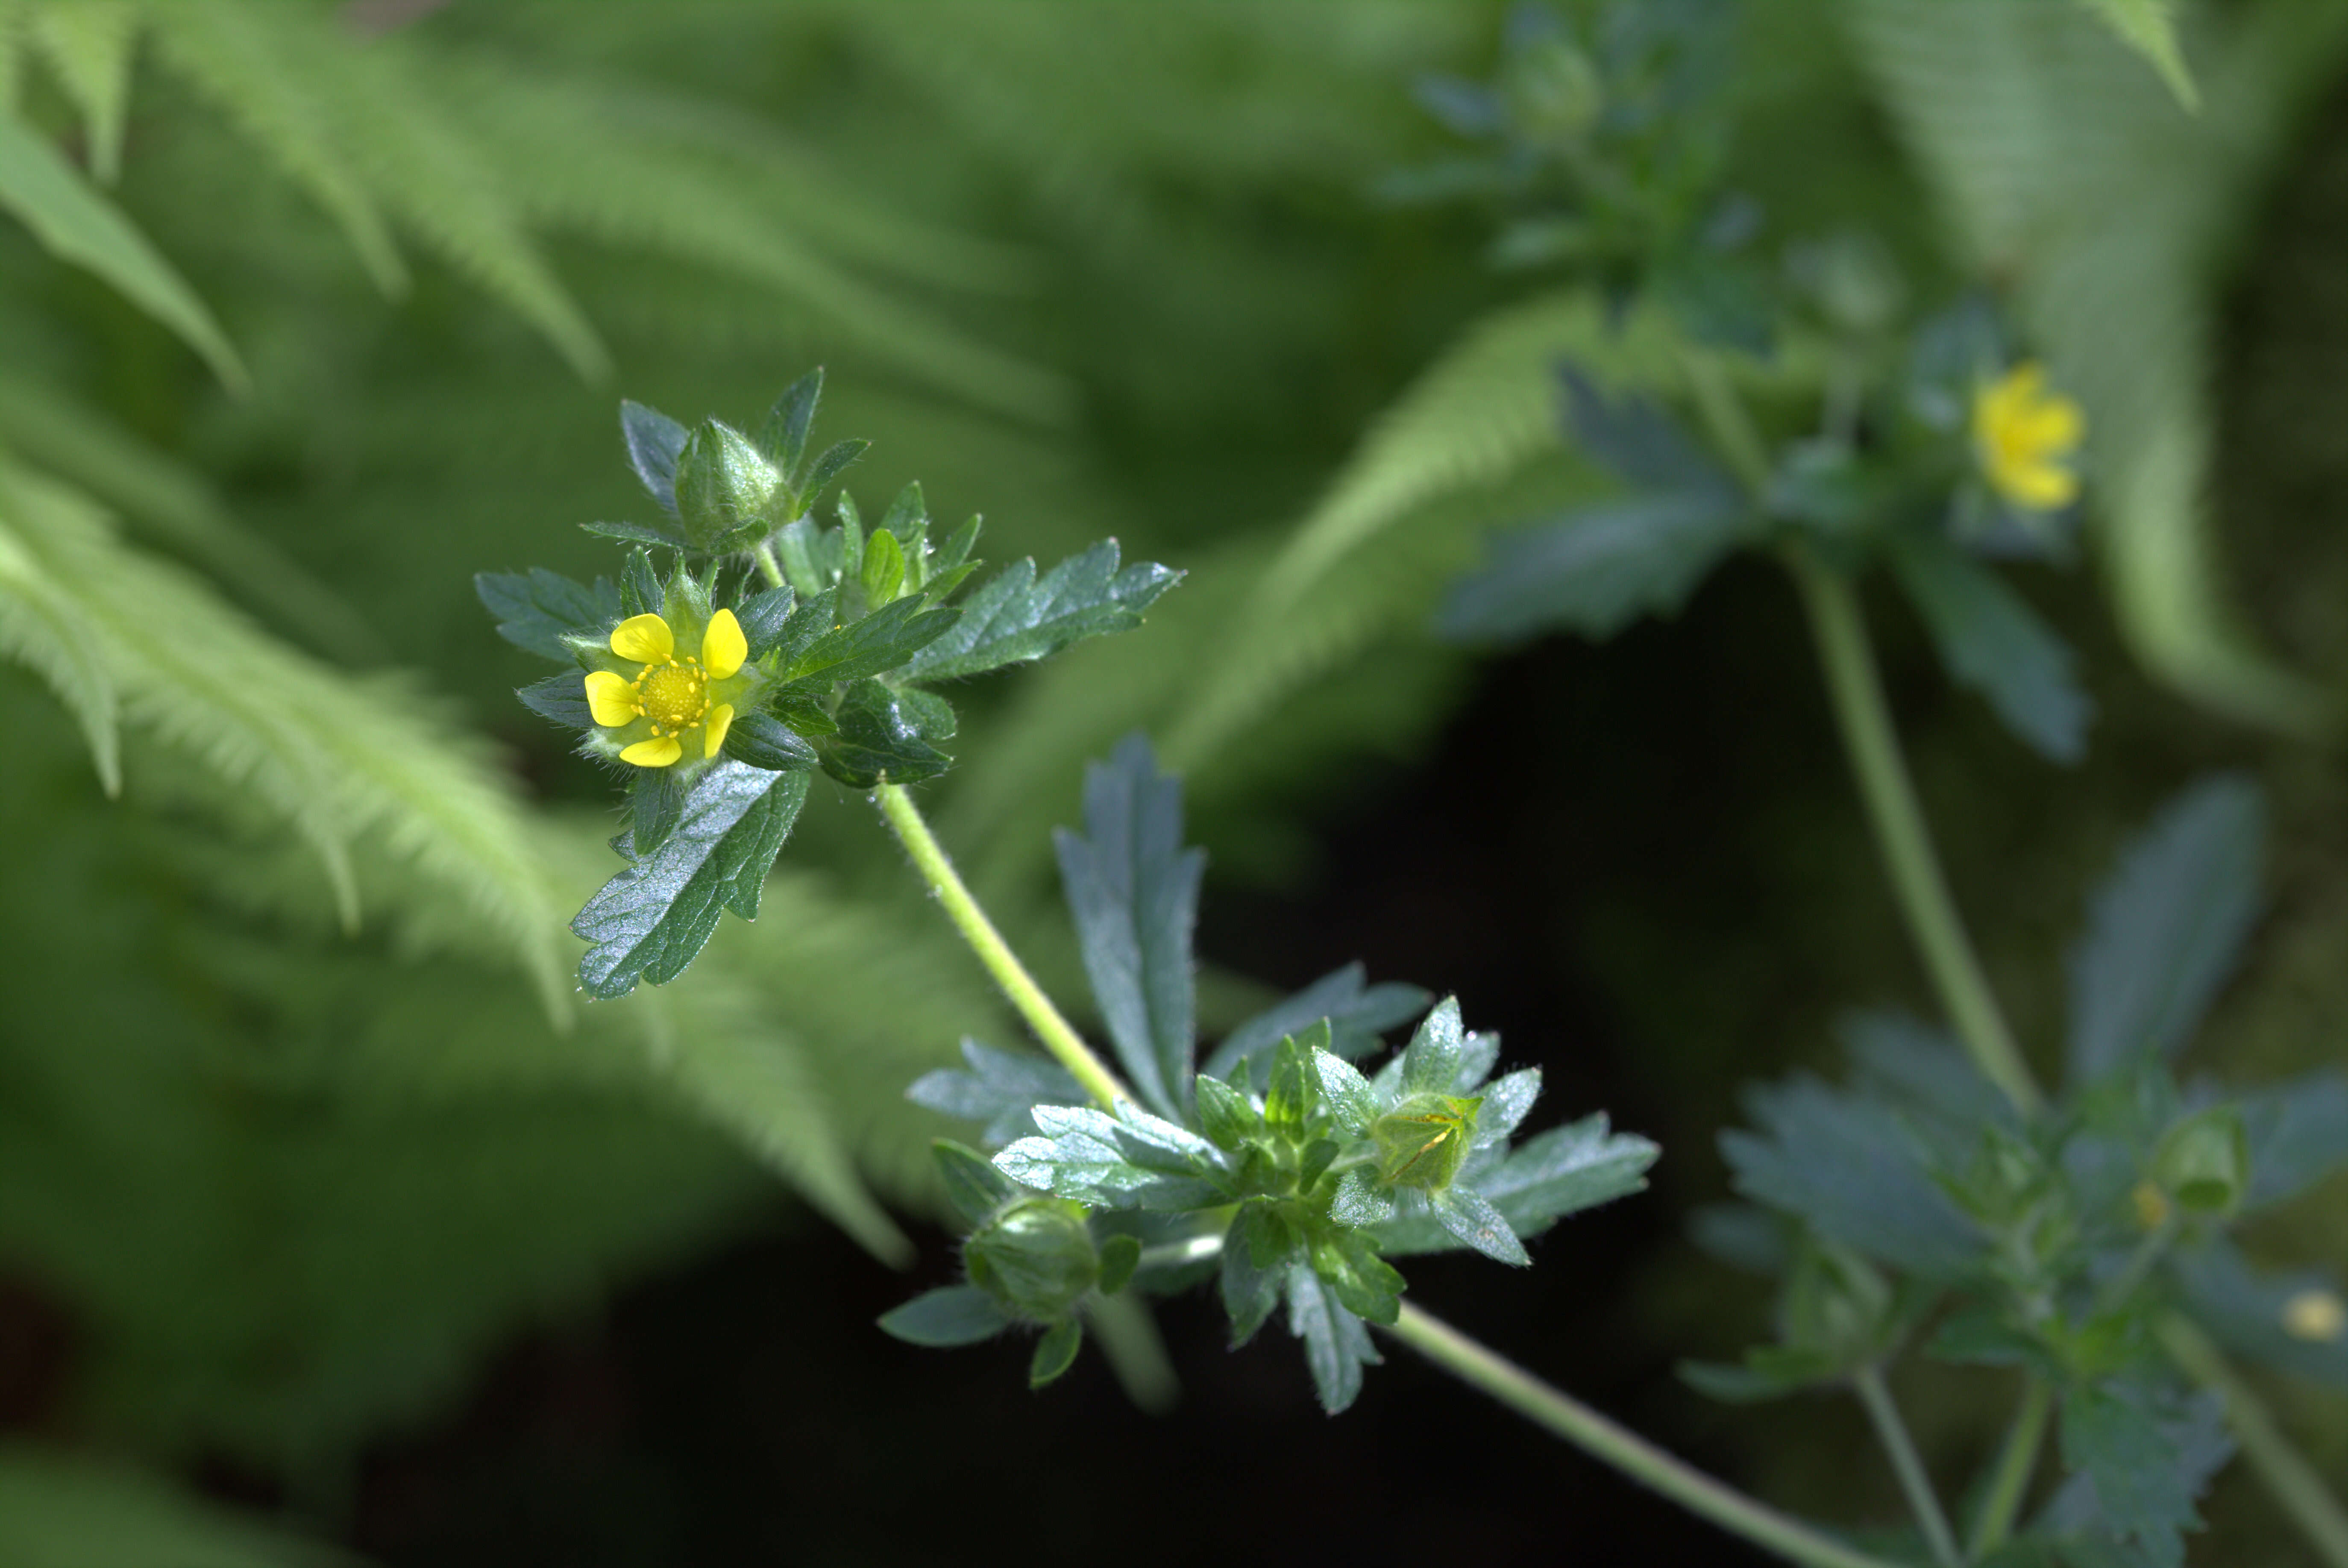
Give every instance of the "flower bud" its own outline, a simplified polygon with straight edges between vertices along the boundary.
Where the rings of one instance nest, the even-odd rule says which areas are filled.
[[[1408,1098],[1374,1120],[1368,1131],[1376,1151],[1376,1170],[1381,1183],[1436,1193],[1448,1187],[1470,1150],[1480,1099],[1420,1093]]]
[[[1014,1316],[1040,1324],[1065,1320],[1099,1276],[1099,1260],[1082,1206],[1071,1201],[1039,1197],[1014,1203],[973,1233],[963,1244],[963,1261],[970,1280]]]
[[[2176,1124],[2163,1137],[2154,1153],[2152,1179],[2180,1209],[2196,1215],[2222,1215],[2238,1207],[2247,1191],[2250,1163],[2246,1133],[2239,1112],[2231,1106],[2219,1106],[2197,1113]]]

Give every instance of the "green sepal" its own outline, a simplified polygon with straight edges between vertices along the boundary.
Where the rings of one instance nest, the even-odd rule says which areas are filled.
[[[815,769],[820,760],[814,746],[778,718],[769,714],[754,712],[736,717],[726,732],[722,753],[751,766],[773,771],[797,771]]]
[[[960,624],[908,664],[907,677],[919,680],[958,678],[1047,656],[1080,640],[1138,626],[1145,610],[1182,575],[1153,562],[1139,562],[1119,571],[1117,542],[1107,539],[1038,578],[1032,559],[1016,562],[967,600]]]
[[[1094,1285],[1098,1274],[1097,1253],[1082,1204],[1058,1198],[1029,1196],[999,1207],[963,1243],[963,1254],[971,1283],[986,1291],[1008,1314],[1028,1322],[1051,1323],[1066,1316]]]
[[[657,851],[680,820],[691,781],[680,777],[682,764],[664,768],[631,769],[630,792],[629,856],[636,861]]]
[[[662,579],[654,566],[649,552],[641,547],[630,552],[625,561],[618,585],[623,614],[629,616],[644,614],[659,614],[664,606],[666,593]]]
[[[849,687],[833,716],[839,730],[820,747],[821,765],[828,774],[851,788],[870,789],[885,782],[908,783],[937,776],[951,767],[952,758],[927,744],[893,691],[877,680],[864,679]]]
[[[1072,1315],[1053,1324],[1038,1342],[1030,1365],[1029,1384],[1031,1390],[1039,1389],[1056,1380],[1073,1366],[1082,1344],[1083,1332],[1079,1320]]]
[[[686,427],[644,405],[623,399],[621,405],[621,423],[632,466],[652,498],[673,516],[676,513],[675,472],[679,455],[690,435]]]
[[[868,604],[878,609],[896,600],[906,577],[906,557],[894,535],[885,529],[875,531],[866,544],[859,580]]]
[[[936,1139],[930,1145],[949,1202],[964,1222],[974,1226],[985,1221],[1019,1194],[1022,1190],[1001,1172],[983,1155],[953,1140]]]
[[[1228,1152],[1236,1152],[1243,1143],[1262,1130],[1262,1120],[1245,1093],[1220,1080],[1200,1075],[1194,1082],[1199,1130],[1211,1141]]]
[[[517,699],[531,711],[569,728],[584,731],[594,727],[591,707],[586,698],[582,675],[574,671],[551,676],[516,691]]]
[[[787,473],[796,472],[804,455],[808,436],[819,404],[824,375],[822,367],[817,367],[793,382],[778,398],[757,430],[757,446],[764,454]]]
[[[571,925],[573,932],[592,944],[579,967],[582,986],[592,997],[609,1000],[626,995],[641,978],[657,985],[673,979],[693,961],[716,928],[721,907],[755,920],[765,877],[805,801],[809,774],[779,774],[722,759],[703,772],[689,793],[679,821],[656,850],[640,855],[593,895]]]
[[[953,1347],[981,1342],[997,1336],[1013,1322],[985,1293],[969,1284],[932,1289],[882,1315],[876,1323],[883,1331],[902,1341],[927,1347]]]
[[[742,433],[713,418],[695,429],[680,453],[675,475],[679,521],[695,548],[705,552],[726,547],[742,535],[762,535],[774,521],[775,502],[782,486],[782,475]]]
[[[1099,1273],[1095,1288],[1103,1295],[1116,1295],[1129,1284],[1139,1263],[1143,1248],[1139,1239],[1130,1234],[1119,1233],[1109,1236],[1101,1242],[1099,1248]]]
[[[620,590],[607,579],[598,578],[591,588],[543,568],[531,568],[528,573],[478,573],[474,579],[477,594],[498,622],[496,629],[500,637],[531,653],[564,665],[572,662],[571,651],[561,640],[561,634],[608,627],[622,616]]]

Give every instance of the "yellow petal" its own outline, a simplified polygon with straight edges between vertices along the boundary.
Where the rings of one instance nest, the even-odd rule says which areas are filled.
[[[730,705],[718,705],[710,710],[705,718],[705,758],[715,758],[718,753],[735,716],[735,708]]]
[[[658,768],[671,766],[682,758],[682,747],[677,738],[672,735],[639,742],[623,748],[620,755],[623,761],[644,768]]]
[[[2072,398],[2050,394],[2013,418],[2013,436],[2042,451],[2052,454],[2067,453],[2079,446],[2084,435],[2085,419],[2081,408]]]
[[[732,610],[721,608],[716,612],[706,629],[703,642],[701,658],[705,671],[711,678],[723,679],[737,673],[746,660],[747,653],[747,640]]]
[[[619,675],[605,670],[588,673],[584,677],[585,690],[593,720],[599,727],[614,727],[630,723],[638,714],[635,691],[631,683]]]
[[[2069,506],[2077,496],[2079,486],[2076,478],[2066,469],[2052,462],[2039,461],[2004,464],[1993,475],[1995,486],[2010,502],[2028,510],[2052,511]]]
[[[667,662],[674,656],[675,644],[670,628],[659,615],[647,614],[631,617],[619,624],[611,634],[610,645],[612,651],[620,657],[645,664]]]

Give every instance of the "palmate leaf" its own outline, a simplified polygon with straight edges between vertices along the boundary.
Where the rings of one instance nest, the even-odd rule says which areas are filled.
[[[618,621],[623,614],[619,591],[609,579],[598,578],[592,589],[544,568],[533,567],[526,573],[478,573],[474,580],[477,595],[493,616],[498,617],[497,633],[513,645],[562,665],[576,667],[573,654],[559,638],[565,632],[596,628]]]
[[[1487,563],[1455,584],[1439,614],[1439,629],[1449,637],[1472,641],[1514,639],[1561,628],[1602,641],[1645,615],[1673,614],[1715,566],[1755,532],[1751,511],[1733,490],[1658,490],[1591,505],[1497,539]]]
[[[68,1459],[20,1443],[0,1449],[0,1559],[21,1568],[74,1568],[100,1563],[171,1563],[176,1568],[358,1568],[358,1560],[326,1543],[310,1542],[232,1514],[154,1477]]]
[[[1363,1320],[1338,1302],[1307,1262],[1291,1264],[1285,1278],[1290,1332],[1303,1342],[1319,1401],[1326,1413],[1335,1415],[1349,1408],[1361,1392],[1364,1366],[1382,1363]]]
[[[1199,1069],[1208,1077],[1225,1079],[1242,1058],[1255,1059],[1259,1091],[1269,1078],[1270,1049],[1284,1037],[1301,1034],[1316,1021],[1327,1020],[1332,1034],[1326,1049],[1350,1061],[1377,1047],[1380,1035],[1423,1013],[1434,998],[1421,987],[1393,982],[1367,985],[1364,965],[1354,962],[1341,967],[1233,1028]]]
[[[925,723],[935,720],[942,728],[941,738],[953,733],[951,708],[941,718],[935,710],[915,700],[927,694],[893,690],[877,680],[864,679],[849,687],[833,715],[839,732],[824,738],[816,748],[827,773],[852,788],[870,789],[885,782],[909,783],[937,776],[950,766],[953,758],[930,745]]]
[[[1088,1107],[1037,1105],[1031,1112],[1039,1134],[1014,1141],[994,1158],[994,1166],[1011,1179],[1035,1189],[1098,1207],[1184,1212],[1229,1200],[1228,1162],[1220,1151],[1198,1135],[1120,1100],[1114,1114]]]
[[[1004,1053],[965,1037],[960,1047],[968,1070],[938,1069],[915,1081],[905,1092],[907,1099],[939,1112],[982,1124],[981,1141],[997,1148],[1037,1130],[1030,1112],[1038,1104],[1082,1105],[1087,1094],[1066,1068],[1042,1057]]]
[[[2116,1383],[2073,1387],[2061,1400],[2060,1449],[2070,1479],[2045,1511],[2048,1533],[2083,1538],[2120,1553],[2104,1559],[2143,1568],[2182,1568],[2185,1558],[2182,1532],[2201,1527],[2193,1504],[2231,1450],[2215,1397],[2204,1395],[2178,1409],[2160,1403],[2147,1391]]]
[[[932,642],[906,665],[905,677],[918,681],[959,678],[1045,657],[1084,639],[1138,626],[1144,611],[1181,575],[1154,562],[1138,562],[1120,571],[1118,545],[1105,539],[1038,578],[1033,559],[1022,559],[987,583],[961,604],[962,619],[947,634]]]
[[[242,390],[250,380],[239,356],[206,304],[119,209],[95,189],[53,148],[11,114],[0,111],[0,205],[25,223],[52,254],[93,272],[195,349],[231,389]]]
[[[2074,763],[2084,754],[2085,728],[2094,710],[2092,702],[2076,682],[2072,652],[2030,605],[1993,573],[1940,536],[1909,531],[1898,536],[1890,557],[1898,581],[1923,620],[1951,679],[1981,692],[2013,733],[2052,761]]]
[[[1086,834],[1057,829],[1055,838],[1066,891],[1091,986],[1127,1078],[1145,1104],[1171,1119],[1185,1119],[1193,1074],[1195,995],[1191,943],[1204,851],[1183,849],[1180,781],[1159,774],[1148,741],[1135,735],[1120,744],[1108,762],[1087,769],[1085,791]]]
[[[592,997],[606,1000],[627,995],[641,978],[657,985],[674,979],[696,957],[714,932],[723,907],[749,921],[757,917],[763,882],[807,798],[808,773],[777,773],[720,759],[695,781],[675,826],[656,849],[612,878],[582,908],[572,929],[592,945],[580,965],[580,983]]]
[[[2092,903],[2087,930],[2069,958],[2071,987],[2067,1046],[2070,1082],[2084,1087],[2139,1058],[2172,1055],[2186,1043],[2230,968],[2257,911],[2263,831],[2263,807],[2256,787],[2242,778],[2220,777],[2198,784],[2171,803],[2129,849]]]

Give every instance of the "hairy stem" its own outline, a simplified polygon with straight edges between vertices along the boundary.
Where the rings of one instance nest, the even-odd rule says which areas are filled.
[[[785,583],[785,576],[776,557],[771,542],[762,541],[753,551],[754,559],[771,587],[779,587]]]
[[[1899,903],[1941,1002],[1979,1069],[2027,1116],[2038,1110],[2042,1099],[1978,960],[1947,885],[1896,737],[1859,607],[1848,578],[1797,547],[1786,552],[1816,640],[1836,719]]]
[[[1853,1375],[1852,1386],[1868,1415],[1936,1562],[1943,1568],[1960,1568],[1961,1560],[1953,1533],[1918,1452],[1878,1367],[1869,1365]]]
[[[2172,1357],[2198,1384],[2219,1395],[2243,1457],[2277,1502],[2291,1519],[2328,1568],[2348,1568],[2348,1513],[2322,1479],[2281,1429],[2262,1399],[2237,1375],[2200,1329],[2183,1315],[2172,1313],[2160,1324],[2160,1340]]]
[[[967,888],[904,787],[883,783],[872,792],[882,814],[960,934],[1047,1051],[1075,1076],[1089,1095],[1106,1109],[1119,1099],[1132,1099],[1131,1092],[1093,1052],[1016,957]]]
[[[2010,1427],[1974,1521],[1969,1543],[1969,1560],[1980,1560],[2003,1544],[2010,1533],[2034,1472],[2052,1407],[2052,1385],[2034,1373],[2027,1377],[2022,1404]]]
[[[1446,1324],[1405,1301],[1398,1321],[1388,1332],[1447,1370],[1552,1433],[1713,1523],[1791,1562],[1824,1568],[1895,1568],[1886,1560],[1859,1552],[1818,1531],[1743,1495],[1552,1387]]]

